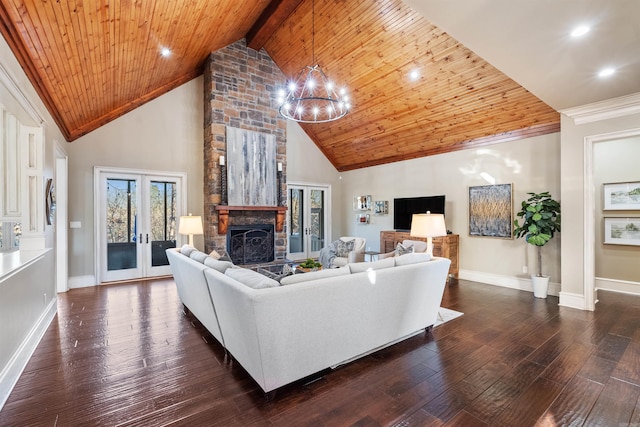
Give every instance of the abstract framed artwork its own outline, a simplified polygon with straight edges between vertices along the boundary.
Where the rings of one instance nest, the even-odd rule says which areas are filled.
[[[231,127],[227,127],[227,144],[226,151],[227,157],[228,193],[228,204],[236,206],[276,206],[278,202],[277,194],[276,163],[276,139],[275,135]]]
[[[604,210],[640,210],[640,182],[623,182],[621,183],[611,183],[603,184],[603,192]]]
[[[473,186],[469,187],[469,236],[475,236],[503,238],[513,239],[513,211],[512,184],[499,184],[495,185]]]
[[[615,217],[604,217],[604,244],[629,245],[640,246],[640,217],[625,218]]]

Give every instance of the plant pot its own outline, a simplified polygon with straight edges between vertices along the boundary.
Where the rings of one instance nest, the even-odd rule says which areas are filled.
[[[534,297],[539,298],[547,298],[549,280],[549,276],[543,276],[531,275],[532,285],[534,293]]]

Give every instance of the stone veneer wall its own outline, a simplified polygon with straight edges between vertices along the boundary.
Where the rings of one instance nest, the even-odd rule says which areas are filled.
[[[284,119],[279,115],[275,98],[275,87],[285,82],[285,78],[281,71],[264,50],[256,51],[246,46],[246,41],[242,39],[209,55],[204,66],[204,227],[205,252],[215,249],[226,249],[226,235],[218,235],[218,216],[215,206],[221,202],[221,178],[218,160],[220,155],[225,155],[226,147],[226,125],[276,135],[277,149],[277,161],[283,164],[282,186],[286,181],[286,124]],[[229,217],[229,225],[271,223],[275,224],[275,212],[231,211]],[[275,257],[280,260],[286,256],[286,233],[282,232],[275,235]]]

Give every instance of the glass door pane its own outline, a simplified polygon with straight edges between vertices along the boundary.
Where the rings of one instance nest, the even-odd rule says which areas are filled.
[[[289,189],[289,211],[288,238],[289,249],[288,253],[289,258],[294,260],[306,258],[306,253],[304,237],[305,226],[304,219],[304,197],[305,193],[302,188],[290,186]]]
[[[112,177],[106,179],[104,212],[106,240],[106,275],[105,280],[122,280],[138,276],[140,257],[138,251],[138,246],[141,242],[138,233],[139,222],[138,210],[138,180],[134,178],[118,178]]]
[[[151,255],[151,266],[156,267],[169,265],[165,250],[176,247],[176,217],[177,201],[176,182],[156,181],[152,180],[150,184],[150,200],[149,204],[150,208],[150,233]]]
[[[314,258],[318,257],[321,249],[325,244],[325,192],[320,189],[312,189],[309,191],[310,199],[309,226],[309,237],[308,242],[310,247],[308,249],[308,256]]]

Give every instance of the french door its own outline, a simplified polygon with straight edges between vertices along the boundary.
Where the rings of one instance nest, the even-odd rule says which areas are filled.
[[[98,245],[99,282],[107,282],[159,276],[171,274],[165,250],[177,246],[177,220],[182,213],[185,176],[172,174],[129,173],[122,171],[100,169],[97,173],[99,216],[97,223]]]
[[[287,226],[288,240],[288,258],[294,260],[318,257],[321,249],[325,244],[329,236],[329,220],[330,216],[329,207],[329,186],[289,184],[288,189],[288,222]]]

